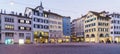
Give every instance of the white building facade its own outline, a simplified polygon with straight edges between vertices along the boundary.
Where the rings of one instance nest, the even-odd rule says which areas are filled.
[[[1,33],[0,32],[1,39],[1,43],[9,44],[13,44],[17,43],[21,44],[28,43],[32,43],[32,38],[31,23],[31,19],[27,17],[21,15],[7,14],[0,14],[0,18],[1,24],[0,23]]]
[[[38,5],[35,9],[27,7],[25,11],[25,15],[26,15],[31,18],[32,18],[32,27],[34,39],[35,44],[36,43],[48,43],[49,31],[49,23],[47,14],[44,14],[44,9],[42,5],[42,2],[39,7]]]
[[[120,14],[116,13],[112,13],[111,15],[110,13],[111,21],[111,30],[110,28],[111,34],[110,35],[112,36],[113,40],[113,42],[120,42]]]

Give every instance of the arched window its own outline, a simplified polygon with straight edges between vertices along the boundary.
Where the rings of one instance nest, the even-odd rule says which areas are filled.
[[[86,36],[87,37],[89,37],[88,33]]]
[[[95,37],[95,35],[93,34],[91,34],[91,37]]]
[[[102,34],[100,34],[100,37],[104,37],[104,35]]]
[[[105,37],[109,37],[109,34],[106,34]]]

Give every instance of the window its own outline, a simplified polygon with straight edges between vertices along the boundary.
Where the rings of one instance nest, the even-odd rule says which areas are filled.
[[[37,28],[40,28],[40,25],[37,25]]]
[[[26,36],[31,36],[31,33],[26,33]]]
[[[44,20],[44,23],[46,23],[46,20]]]
[[[91,37],[95,37],[95,35],[93,34],[91,34]]]
[[[37,28],[37,24],[34,24],[34,28]]]
[[[37,18],[34,18],[34,22],[36,19]]]
[[[31,21],[25,20],[23,20],[19,19],[18,22],[21,23],[31,24]]]
[[[6,32],[5,35],[7,37],[13,37],[14,35],[14,33],[12,33]]]
[[[63,24],[60,22],[58,22],[58,24]]]
[[[5,25],[5,29],[10,30],[14,30],[14,25]]]
[[[114,23],[113,19],[111,22],[112,23]]]
[[[102,34],[100,34],[100,37],[104,37],[104,35]]]
[[[48,14],[44,14],[44,17],[48,18]]]
[[[24,23],[24,20],[20,20],[20,23]]]
[[[24,33],[19,33],[19,38],[24,38]]]
[[[114,26],[114,29],[116,29],[116,26]]]
[[[46,22],[47,23],[49,23],[47,19]]]
[[[41,29],[43,29],[43,25],[39,25],[41,26]]]
[[[40,22],[40,19],[37,19],[37,22]]]
[[[113,32],[110,33],[113,34]]]
[[[116,30],[114,33],[115,34],[117,34]]]
[[[88,38],[89,36],[87,33],[86,37]]]
[[[40,21],[42,24],[44,20],[42,19],[40,19]]]
[[[58,28],[61,28],[61,26],[58,26]]]
[[[30,27],[26,27],[26,30],[31,30],[31,28]]]
[[[5,22],[12,22],[13,24],[14,20],[14,19],[7,17],[5,17]]]
[[[21,26],[18,28],[21,30],[25,30],[25,27]]]
[[[29,24],[30,24],[30,21],[26,20],[26,23]]]

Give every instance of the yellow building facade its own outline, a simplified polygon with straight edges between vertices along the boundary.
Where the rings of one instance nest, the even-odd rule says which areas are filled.
[[[103,42],[101,43],[111,42],[112,41],[112,37],[110,37],[110,16],[109,18],[106,14],[106,12],[98,12],[100,13],[97,12],[89,11],[88,14],[85,15],[84,27],[84,31],[85,35],[84,33],[85,42],[90,42],[99,43]]]

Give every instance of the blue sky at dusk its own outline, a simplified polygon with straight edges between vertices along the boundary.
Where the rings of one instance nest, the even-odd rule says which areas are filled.
[[[74,19],[81,16],[82,15],[86,14],[87,12],[91,10],[94,11],[101,11],[105,10],[111,12],[120,12],[119,9],[120,11],[120,0],[4,0],[0,0],[0,9],[6,9],[7,11],[8,12],[13,11],[17,12],[21,12],[23,13],[25,9],[25,7],[30,7],[34,8],[39,5],[40,5],[40,1],[44,2],[43,3],[43,7],[44,5],[45,10],[49,10],[49,9],[53,12],[57,13],[61,15],[67,16],[71,16],[72,18],[73,19]],[[10,5],[11,1],[13,1],[14,4],[12,5]]]

